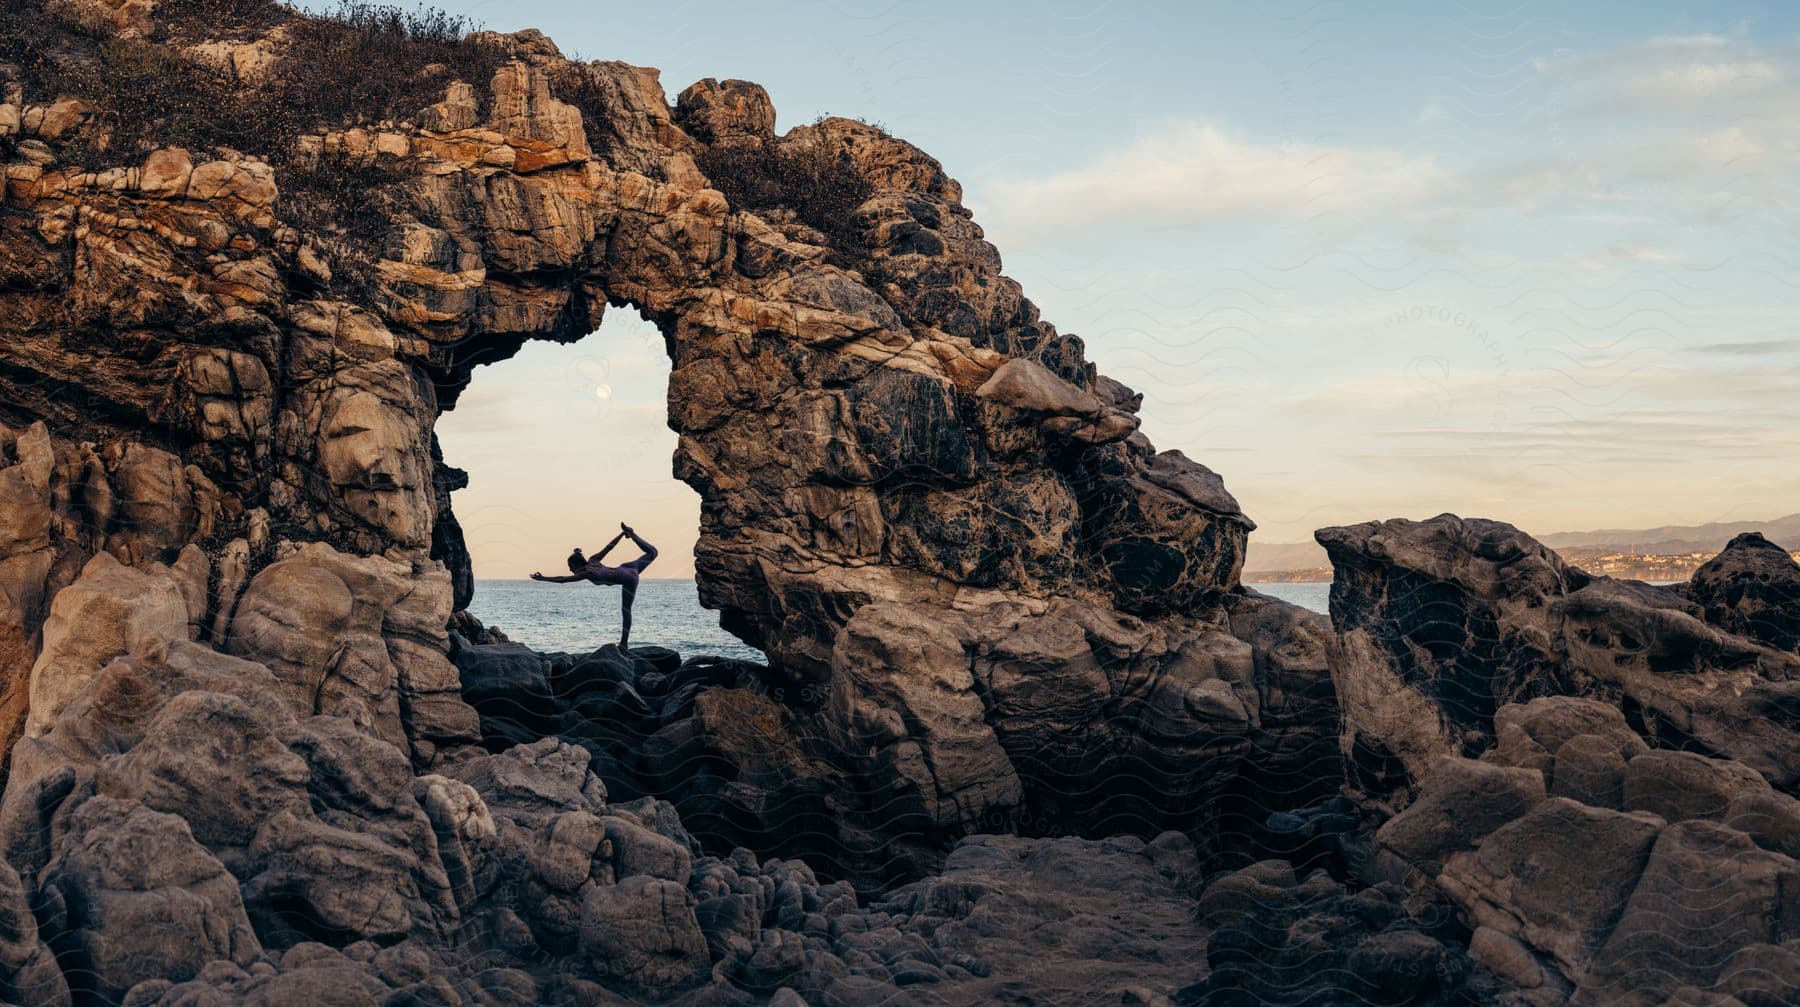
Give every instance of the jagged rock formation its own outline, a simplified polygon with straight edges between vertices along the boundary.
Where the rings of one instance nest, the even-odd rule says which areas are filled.
[[[957,835],[1037,817],[1095,834],[1193,824],[1245,794],[1281,801],[1251,776],[1313,777],[1333,732],[1320,621],[1277,602],[1235,595],[1249,521],[1213,472],[1136,434],[1138,396],[1084,361],[1081,343],[1040,319],[960,203],[960,187],[925,153],[866,124],[833,118],[775,135],[769,97],[755,84],[701,81],[669,104],[652,70],[565,60],[541,34],[472,38],[491,79],[437,82],[430,102],[391,119],[305,133],[268,154],[158,147],[100,172],[62,153],[116,125],[75,96],[34,92],[31,66],[18,70],[0,120],[11,147],[0,272],[8,291],[0,396],[18,448],[9,483],[30,523],[0,545],[18,627],[7,681],[20,680],[45,607],[100,552],[135,566],[176,563],[197,640],[270,665],[282,687],[403,747],[420,769],[475,737],[472,718],[453,702],[439,609],[467,602],[468,563],[448,498],[462,478],[437,452],[430,427],[483,365],[534,339],[573,340],[593,331],[608,304],[636,309],[662,328],[672,359],[668,422],[680,435],[673,471],[702,495],[699,590],[727,627],[769,654],[805,743],[836,772],[808,786],[847,846],[884,849],[854,869],[894,876],[931,864]],[[210,66],[227,53],[245,94],[276,87],[300,23],[255,23],[202,39],[149,4],[108,29],[153,40],[160,56]],[[323,205],[290,192],[335,172],[370,191]],[[98,654],[43,669],[75,686]],[[272,563],[306,541],[335,547]],[[834,197],[843,213],[826,219],[808,208]]]
[[[1138,394],[1103,376],[1021,296],[935,159],[870,125],[833,118],[776,135],[769,96],[744,81],[700,81],[670,105],[652,69],[567,60],[538,32],[448,39],[379,21],[350,32],[251,0],[202,10],[184,1],[27,3],[0,32],[0,713],[8,755],[0,838],[74,999],[84,1002],[294,1001],[332,996],[457,1003],[699,995],[728,1003],[863,983],[845,1002],[887,1001],[899,986],[973,978],[1011,984],[1032,954],[1030,912],[1063,913],[1019,886],[1087,884],[1099,904],[1152,906],[1165,855],[1108,834],[1191,831],[1182,877],[1259,852],[1270,811],[1330,795],[1338,764],[1324,619],[1238,587],[1248,521],[1214,472],[1137,434]],[[478,370],[533,339],[574,340],[595,330],[607,305],[636,309],[662,328],[672,360],[668,421],[681,437],[672,470],[703,498],[698,583],[726,627],[769,654],[769,666],[671,665],[655,654],[552,657],[449,635],[472,583],[450,499],[462,481],[431,432]],[[1143,939],[1091,940],[1077,960],[1122,973],[1168,939],[1169,970],[1189,968],[1201,937],[1175,889]],[[960,838],[979,831],[1088,835],[1096,842],[982,840],[916,906],[862,911],[852,891],[936,874]],[[381,81],[357,63],[339,83],[373,107],[316,109],[335,37],[380,51]],[[6,961],[17,989],[46,980],[38,942],[23,925]],[[799,865],[724,854],[739,839],[763,855],[814,851],[830,885]],[[969,959],[991,937],[1015,963],[1000,975]],[[953,906],[984,921],[932,943]],[[1003,897],[1041,908],[982,908],[986,873]]]
[[[460,641],[453,655],[490,743],[504,746],[552,733],[590,747],[612,788],[671,800],[695,832],[735,845],[796,851],[832,871],[870,882],[931,871],[936,856],[921,838],[942,834],[970,793],[1012,806],[1026,782],[1033,788],[1032,819],[978,818],[979,827],[1100,835],[1141,830],[1144,822],[1185,819],[1200,838],[1284,849],[1291,843],[1257,833],[1273,808],[1328,796],[1337,784],[1332,735],[1318,711],[1331,702],[1317,669],[1323,646],[1311,619],[1261,597],[1242,596],[1211,636],[1119,620],[1097,621],[1090,609],[1058,600],[1044,616],[977,628],[893,604],[868,605],[853,618],[838,648],[856,682],[819,690],[820,701],[791,705],[782,679],[758,665],[638,650],[627,657],[611,646],[589,655],[541,655],[517,643],[481,645]],[[926,783],[890,788],[871,814],[860,814],[854,795],[869,782],[930,773],[952,767],[966,783],[962,797]],[[907,721],[864,728],[865,720],[886,715],[857,705],[859,690],[878,691]],[[1114,695],[1138,692],[1132,720],[1120,724]],[[980,631],[1004,635],[984,653],[967,657]],[[1109,645],[1110,668],[1093,659],[1096,637]],[[985,715],[969,683],[993,704]],[[1238,689],[1255,690],[1252,705],[1239,700]],[[908,738],[904,723],[927,724]]]
[[[861,903],[849,882],[822,883],[807,864],[736,851],[709,857],[667,802],[610,796],[587,751],[554,737],[460,758],[419,776],[359,701],[335,712],[297,712],[279,668],[227,655],[184,639],[149,638],[88,676],[49,722],[19,744],[0,813],[5,859],[33,880],[29,890],[5,867],[14,890],[3,980],[33,1003],[339,1002],[599,1003],[614,995],[718,1004],[800,995],[825,1003],[906,1003],[916,999],[979,1002],[994,988],[1054,990],[1074,975],[1126,985],[1144,979],[1146,956],[1164,961],[1159,986],[1179,985],[1204,939],[1186,890],[1202,869],[1194,845],[1182,834],[1101,842],[983,837],[952,852],[942,875]],[[1143,923],[1094,933],[1047,974],[1037,964],[1047,948],[1036,932],[1067,917],[1065,886],[1091,893],[1093,918],[1145,912]],[[155,570],[142,578],[172,589],[172,575]]]
[[[1133,1003],[1787,1003],[1800,987],[1800,821],[1795,569],[1742,537],[1681,591],[1590,576],[1504,524],[1447,517],[1329,529],[1335,625],[1237,584],[1249,523],[1216,474],[1136,432],[1139,396],[1101,374],[1021,296],[937,161],[874,127],[834,118],[776,135],[773,104],[756,84],[705,80],[668,102],[653,70],[567,60],[538,32],[457,38],[434,27],[308,20],[258,0],[63,0],[16,5],[0,34],[0,735],[8,754],[0,827],[0,997],[42,1003],[868,1003],[1078,999]],[[450,496],[464,482],[431,430],[478,370],[534,339],[580,339],[609,305],[642,311],[667,337],[675,473],[702,495],[701,595],[768,665],[642,651],[550,656],[489,636],[465,612],[472,580]]]
[[[1535,745],[1493,748],[1480,762],[1448,757],[1426,776],[1417,801],[1380,828],[1365,876],[1430,894],[1453,905],[1472,930],[1469,955],[1514,988],[1506,1001],[1521,1004],[1659,1004],[1707,989],[1749,1003],[1786,1003],[1800,990],[1800,949],[1791,938],[1800,915],[1790,893],[1800,875],[1800,862],[1791,857],[1800,834],[1800,800],[1772,789],[1761,776],[1739,763],[1679,751],[1648,750],[1616,708],[1591,701],[1557,696],[1502,708],[1500,717]],[[1547,764],[1534,756],[1547,748],[1553,753]]]
[[[1754,639],[1775,649],[1800,652],[1800,567],[1786,550],[1753,531],[1734,537],[1719,555],[1698,569],[1688,585],[1688,596],[1703,608],[1705,620],[1737,634]]]
[[[1424,522],[1398,520],[1318,531],[1336,567],[1331,606],[1337,631],[1332,665],[1345,723],[1342,743],[1355,783],[1366,794],[1401,805],[1438,758],[1531,744],[1504,731],[1494,713],[1503,705],[1551,695],[1594,696],[1624,710],[1650,738],[1742,761],[1784,789],[1800,783],[1800,721],[1792,712],[1800,695],[1800,658],[1734,631],[1744,624],[1731,615],[1712,625],[1708,611],[1674,590],[1586,575],[1508,524],[1443,515]],[[1756,545],[1741,538],[1694,581],[1696,596],[1716,599],[1722,592],[1708,585],[1752,561],[1741,557]],[[1734,612],[1713,601],[1711,612]],[[1757,615],[1763,626],[1778,616]],[[1744,612],[1758,612],[1751,597]]]
[[[1380,827],[1343,839],[1343,853],[1361,884],[1395,886],[1456,915],[1469,957],[1500,983],[1499,1000],[1513,1004],[1790,1003],[1800,992],[1799,909],[1791,896],[1800,866],[1800,800],[1795,799],[1796,662],[1768,630],[1800,615],[1761,536],[1741,536],[1680,591],[1588,576],[1507,524],[1443,516],[1422,523],[1399,520],[1318,532],[1335,563],[1333,672],[1344,707],[1344,747],[1352,782]]]
[[[1251,1003],[1273,1007],[1324,1003],[1439,1004],[1491,1002],[1512,984],[1473,964],[1454,917],[1435,904],[1409,905],[1408,892],[1389,881],[1352,891],[1320,870],[1301,878],[1287,861],[1264,861],[1212,880],[1199,900],[1200,918],[1212,927],[1206,950],[1210,974],[1202,981],[1179,990],[1173,1001],[1183,1004],[1222,1005]]]

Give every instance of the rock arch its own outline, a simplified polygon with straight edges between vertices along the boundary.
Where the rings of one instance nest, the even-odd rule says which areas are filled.
[[[594,331],[605,308],[639,310],[663,331],[672,360],[668,421],[680,438],[672,469],[703,498],[697,580],[727,628],[766,652],[789,687],[782,722],[824,758],[797,773],[841,823],[844,842],[915,843],[924,863],[948,836],[1035,821],[1040,831],[1148,830],[1215,819],[1226,801],[1259,808],[1318,791],[1333,726],[1321,620],[1238,587],[1248,521],[1215,473],[1137,433],[1137,395],[1088,364],[1080,340],[1047,324],[1009,278],[938,161],[869,124],[832,118],[776,135],[769,96],[753,83],[702,80],[669,104],[652,69],[565,60],[539,33],[486,37],[505,57],[484,89],[458,81],[408,123],[371,123],[305,137],[301,152],[321,169],[376,171],[379,246],[359,258],[340,219],[297,228],[276,214],[284,178],[256,157],[161,148],[136,165],[95,172],[43,158],[6,167],[9,205],[0,262],[9,293],[3,391],[18,475],[53,517],[16,543],[26,637],[94,553],[175,567],[203,642],[331,683],[281,613],[282,593],[329,580],[351,595],[337,621],[379,641],[340,692],[348,708],[427,767],[469,738],[441,652],[443,620],[466,599],[467,562],[447,499],[459,476],[437,452],[431,428],[481,364],[506,357],[530,339],[574,340]],[[42,142],[84,126],[81,103],[16,93],[5,110],[16,140]],[[839,172],[861,197],[847,218],[809,219],[793,171]],[[742,173],[777,187],[733,206]],[[266,35],[234,49],[280,53]]]

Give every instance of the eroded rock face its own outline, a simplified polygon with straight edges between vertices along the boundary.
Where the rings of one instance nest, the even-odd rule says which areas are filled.
[[[1335,793],[1338,765],[1325,664],[1323,620],[1260,596],[1242,595],[1220,621],[1149,622],[1096,606],[1060,599],[1035,614],[1002,603],[960,614],[877,602],[859,609],[838,641],[832,683],[795,696],[782,676],[763,665],[670,655],[659,669],[653,648],[623,654],[610,645],[590,655],[539,654],[518,643],[473,644],[459,636],[454,658],[481,717],[485,744],[494,749],[553,733],[589,748],[609,783],[624,794],[666,797],[709,842],[804,855],[831,872],[871,886],[935,871],[946,838],[979,831],[1029,829],[1103,836],[1178,823],[1209,844],[1239,845],[1273,813]]]
[[[1343,748],[1363,792],[1402,805],[1436,760],[1447,755],[1477,756],[1495,747],[1528,746],[1548,760],[1557,750],[1523,734],[1510,740],[1495,713],[1502,706],[1542,696],[1583,695],[1631,712],[1651,735],[1676,745],[1691,744],[1739,760],[1784,788],[1800,781],[1794,746],[1800,726],[1793,713],[1800,664],[1793,655],[1732,631],[1738,623],[1711,624],[1701,606],[1670,589],[1588,575],[1563,563],[1548,549],[1507,524],[1445,515],[1423,522],[1400,520],[1321,530],[1317,535],[1336,565],[1331,605],[1337,631],[1332,670],[1345,706]],[[1721,556],[1720,569],[1737,561]]]
[[[1787,927],[1795,909],[1787,888],[1800,818],[1793,753],[1795,663],[1779,632],[1788,557],[1755,537],[1736,540],[1682,591],[1587,576],[1507,525],[1444,516],[1425,522],[1395,521],[1318,532],[1337,566],[1331,610],[1338,629],[1331,665],[1345,713],[1341,748],[1352,763],[1352,788],[1380,824],[1364,845],[1349,843],[1347,860],[1364,884],[1401,886],[1413,900],[1445,905],[1471,933],[1466,950],[1478,969],[1502,983],[1501,1002],[1525,1004],[1780,1002],[1796,987]]]
[[[702,80],[670,106],[653,70],[565,60],[541,33],[481,37],[493,65],[392,121],[336,124],[267,159],[228,149],[146,149],[104,170],[67,161],[105,117],[0,69],[0,364],[0,734],[10,741],[0,831],[0,997],[29,1002],[600,1003],[623,997],[709,1003],[948,1003],[1090,994],[1117,1002],[1661,1002],[1707,994],[1774,1003],[1793,987],[1800,726],[1783,566],[1753,541],[1739,541],[1684,593],[1586,576],[1507,525],[1451,518],[1328,529],[1336,627],[1237,584],[1249,522],[1215,473],[1137,432],[1138,394],[1103,376],[1021,296],[938,162],[869,125],[832,119],[777,135],[768,94],[747,82]],[[689,660],[661,650],[547,656],[485,636],[465,614],[471,574],[449,497],[463,482],[431,434],[476,371],[534,339],[579,339],[612,303],[645,312],[667,337],[676,474],[702,495],[702,598],[770,664]],[[296,22],[251,26],[218,41],[159,31],[157,3],[83,2],[89,32],[117,32],[256,89],[282,66]],[[309,170],[368,179],[358,220],[329,205],[295,216]],[[857,198],[830,217],[783,188],[796,170],[822,172]],[[1331,875],[1253,858],[1278,843]]]
[[[1756,640],[1780,650],[1800,651],[1800,568],[1786,550],[1753,531],[1735,537],[1720,554],[1696,571],[1688,586],[1688,596],[1703,609],[1705,620],[1728,631]]]
[[[1201,919],[1214,928],[1207,946],[1208,978],[1181,991],[1176,1002],[1196,1005],[1351,1003],[1433,1005],[1491,1001],[1509,984],[1474,967],[1452,921],[1435,906],[1409,907],[1402,888],[1387,883],[1352,892],[1319,870],[1301,879],[1286,861],[1265,861],[1213,879],[1198,900]]]
[[[1645,746],[1616,708],[1585,698],[1553,697],[1501,708],[1496,717],[1510,738],[1475,761],[1446,759],[1426,774],[1419,797],[1380,828],[1358,872],[1365,883],[1401,886],[1417,899],[1445,902],[1472,933],[1468,951],[1477,963],[1510,986],[1509,1001],[1523,1004],[1598,1003],[1662,1004],[1681,991],[1778,990],[1789,981],[1778,950],[1754,951],[1781,944],[1795,908],[1783,885],[1799,865],[1790,856],[1800,823],[1800,800],[1771,788],[1761,775],[1739,762]],[[1611,807],[1579,797],[1592,782],[1595,762],[1618,764],[1622,782],[1599,790]],[[1760,980],[1748,972],[1760,960],[1778,966]]]
[[[158,610],[203,644],[266,666],[285,702],[307,714],[342,717],[429,768],[478,739],[478,718],[459,700],[443,627],[470,596],[471,573],[449,497],[465,480],[438,451],[431,428],[478,372],[533,339],[574,340],[595,329],[609,303],[654,319],[670,351],[669,424],[680,436],[672,472],[700,493],[699,593],[729,629],[770,655],[770,689],[795,742],[779,759],[728,740],[730,713],[714,703],[704,736],[683,715],[655,725],[628,709],[672,777],[696,750],[774,786],[733,787],[746,836],[780,823],[779,806],[842,823],[839,841],[915,875],[964,833],[1036,820],[1092,834],[1196,826],[1227,804],[1255,819],[1334,770],[1316,740],[1336,730],[1318,623],[1238,588],[1249,521],[1215,472],[1138,434],[1139,394],[1097,373],[1078,339],[1047,324],[1009,278],[940,163],[863,122],[831,118],[777,135],[767,92],[743,81],[700,81],[670,104],[652,69],[566,60],[542,34],[480,35],[485,79],[452,81],[395,120],[333,125],[261,157],[227,149],[151,149],[103,172],[57,158],[106,124],[24,75],[3,95],[8,146],[32,155],[4,168],[8,216],[0,233],[0,419],[9,423],[0,488],[20,517],[0,530],[0,593],[19,614],[20,666],[52,596],[99,554],[132,577],[169,564]],[[129,28],[165,57],[229,71],[248,94],[278,73],[299,21],[234,28],[225,42]],[[66,655],[46,644],[30,732],[130,641],[112,641],[104,654]],[[526,712],[517,741],[576,728],[622,694],[585,696],[542,724]],[[342,176],[365,192],[321,206],[307,186]],[[821,181],[855,196],[826,217],[806,194]],[[72,590],[120,597],[91,566]]]
[[[661,1002],[688,992],[703,1002],[748,1003],[803,995],[810,1002],[977,1002],[1004,988],[1046,995],[1078,979],[1096,990],[1149,983],[1165,995],[1186,979],[1205,932],[1194,923],[1188,886],[1201,870],[1193,844],[1180,834],[1102,842],[985,837],[954,851],[944,875],[897,890],[870,906],[847,882],[822,883],[808,865],[734,850],[726,857],[706,855],[669,803],[611,798],[587,750],[552,737],[491,754],[467,751],[437,772],[415,777],[407,755],[366,726],[295,700],[269,668],[180,639],[115,660],[87,679],[43,733],[22,740],[0,812],[7,861],[27,871],[29,887],[0,866],[0,987],[35,1003],[68,1003],[69,993],[97,1002],[394,1003],[607,1002],[608,995]],[[1061,934],[1066,890],[1085,892],[1082,912],[1129,922],[1084,930],[1076,948]]]
[[[1249,522],[1210,470],[1135,437],[1137,397],[1084,362],[1080,341],[1041,321],[960,203],[961,189],[926,154],[863,123],[834,119],[773,135],[774,107],[755,84],[701,81],[671,108],[652,71],[616,64],[567,62],[541,36],[485,37],[501,58],[494,78],[457,84],[406,123],[305,137],[301,156],[329,171],[371,162],[391,177],[377,257],[366,285],[351,284],[334,237],[284,226],[282,173],[261,160],[211,151],[155,150],[139,165],[98,174],[57,162],[8,167],[9,204],[24,216],[6,229],[9,311],[6,390],[18,413],[101,445],[117,522],[130,528],[127,562],[179,547],[264,506],[272,523],[367,554],[399,547],[466,564],[453,535],[433,535],[450,518],[429,432],[480,364],[508,356],[528,337],[569,341],[595,329],[607,302],[632,305],[663,328],[673,360],[669,419],[681,437],[675,473],[701,493],[705,518],[697,559],[706,602],[792,674],[825,678],[835,634],[863,601],[980,588],[1022,599],[1078,594],[1150,614],[1188,609],[1235,587]],[[868,196],[843,223],[854,240],[824,235],[783,206],[733,206],[695,162],[734,164],[801,155],[853,173]],[[176,456],[141,443],[134,417],[154,416],[184,448]],[[126,358],[100,350],[105,332],[125,332],[153,351]],[[95,268],[62,276],[52,263],[73,252]],[[742,162],[709,159],[713,147],[739,149]],[[24,110],[56,100],[26,91]]]

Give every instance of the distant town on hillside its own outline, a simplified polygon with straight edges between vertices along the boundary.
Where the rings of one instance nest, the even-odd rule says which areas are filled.
[[[1695,570],[1718,553],[1733,536],[1754,530],[1787,549],[1800,563],[1800,517],[1799,513],[1767,521],[1718,522],[1687,526],[1664,526],[1646,529],[1603,529],[1581,532],[1561,532],[1538,537],[1568,562],[1594,574],[1649,581],[1677,581],[1689,579]],[[1260,543],[1250,541],[1243,580],[1259,583],[1301,583],[1330,581],[1333,573],[1323,548],[1314,543]]]

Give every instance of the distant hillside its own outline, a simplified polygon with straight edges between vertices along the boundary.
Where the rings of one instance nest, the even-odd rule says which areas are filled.
[[[1800,512],[1785,517],[1763,521],[1718,522],[1684,526],[1671,525],[1647,529],[1601,529],[1589,531],[1553,533],[1536,537],[1570,562],[1591,572],[1644,579],[1669,580],[1684,579],[1701,563],[1721,550],[1733,536],[1755,530],[1791,551],[1800,550]],[[1324,549],[1313,542],[1264,543],[1251,539],[1247,551],[1244,580],[1269,582],[1330,580],[1330,565]]]
[[[1261,571],[1289,571],[1326,568],[1330,565],[1324,549],[1315,542],[1279,543],[1258,542],[1253,535],[1248,545],[1245,569]]]
[[[1580,532],[1565,532],[1539,536],[1543,543],[1557,550],[1581,547],[1595,547],[1642,554],[1676,554],[1696,552],[1717,553],[1732,538],[1744,532],[1759,531],[1772,541],[1789,549],[1800,548],[1800,513],[1772,520],[1721,522],[1687,526],[1667,526],[1637,530],[1608,529]]]

